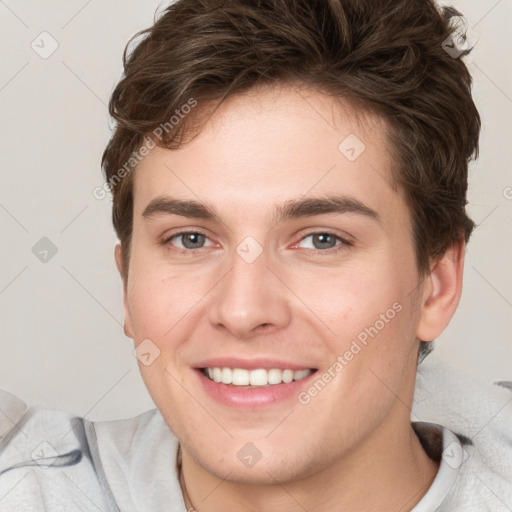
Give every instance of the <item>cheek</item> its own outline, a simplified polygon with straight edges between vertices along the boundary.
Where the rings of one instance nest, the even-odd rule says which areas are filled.
[[[166,331],[170,328],[168,312],[168,306],[172,301],[171,294],[162,295],[162,290],[151,278],[151,276],[146,276],[143,280],[135,276],[128,291],[128,304],[135,340],[139,341],[144,338],[149,338],[155,341],[161,339]]]
[[[134,333],[136,339],[145,338],[152,338],[157,343],[166,341],[179,324],[193,312],[195,306],[199,304],[207,289],[207,281],[196,275],[194,276],[184,268],[172,271],[158,264],[147,264],[138,268],[132,275],[128,288],[128,305]]]
[[[367,327],[379,321],[381,315],[391,310],[389,316],[394,316],[393,304],[403,301],[403,290],[407,287],[395,274],[391,265],[383,265],[378,260],[368,268],[353,265],[346,267],[323,269],[295,275],[291,279],[291,286],[298,297],[310,312],[317,318],[317,322],[331,339],[332,337],[342,344],[356,336]]]
[[[344,303],[345,310],[337,325],[337,330],[340,334],[332,348],[341,359],[342,368],[339,374],[341,378],[337,382],[339,396],[350,396],[349,400],[354,408],[364,408],[384,413],[395,399],[395,394],[400,395],[409,368],[415,365],[415,351],[417,346],[415,336],[415,327],[418,321],[419,313],[414,293],[410,294],[410,289],[405,281],[394,280],[385,283],[375,282],[367,288],[353,289],[350,293],[350,299]]]
[[[128,290],[128,303],[136,349],[140,353],[149,351],[153,359],[146,365],[143,358],[139,358],[139,369],[146,386],[156,405],[163,411],[171,403],[177,405],[185,401],[183,390],[183,376],[180,366],[180,348],[188,338],[188,333],[184,331],[189,321],[193,305],[197,300],[194,293],[190,296],[183,292],[183,286],[188,279],[176,276],[167,276],[156,266],[148,266],[144,271],[140,267],[138,273],[134,272]]]

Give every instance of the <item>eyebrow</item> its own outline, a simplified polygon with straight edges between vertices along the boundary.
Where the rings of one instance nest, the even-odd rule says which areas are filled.
[[[356,198],[338,194],[319,197],[300,198],[287,201],[282,205],[277,206],[271,217],[272,223],[276,224],[285,220],[331,213],[343,214],[348,213],[353,213],[361,215],[381,223],[379,214]],[[218,214],[207,204],[194,200],[182,200],[166,196],[161,196],[153,199],[145,208],[141,216],[148,218],[164,215],[176,215],[218,222],[222,222]]]

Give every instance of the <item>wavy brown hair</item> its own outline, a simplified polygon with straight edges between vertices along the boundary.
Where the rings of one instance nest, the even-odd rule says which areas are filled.
[[[453,34],[452,19],[460,15],[453,8],[441,8],[429,0],[179,0],[167,7],[149,28],[135,35],[127,45],[123,56],[124,74],[112,94],[108,110],[115,121],[115,129],[102,157],[102,166],[113,195],[113,224],[123,249],[125,278],[128,274],[133,211],[133,172],[126,172],[126,168],[135,169],[137,161],[133,156],[149,138],[172,150],[185,143],[186,135],[200,132],[201,106],[214,105],[216,109],[226,98],[261,84],[303,84],[335,97],[343,98],[364,111],[374,112],[387,122],[389,146],[395,162],[392,171],[394,183],[404,193],[411,216],[419,275],[427,275],[433,262],[454,243],[468,240],[475,225],[465,212],[469,160],[478,154],[480,118],[471,96],[471,77],[462,59],[449,54],[443,44]],[[155,130],[174,116],[179,122],[155,138]],[[183,116],[182,109],[193,98],[199,106]],[[421,352],[425,352],[427,344],[422,343]]]

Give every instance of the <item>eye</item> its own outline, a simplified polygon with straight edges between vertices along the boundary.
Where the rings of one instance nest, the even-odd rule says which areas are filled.
[[[189,252],[195,249],[200,249],[205,247],[205,242],[209,240],[207,236],[202,233],[194,231],[183,231],[175,234],[165,239],[163,243],[166,245],[171,245],[176,247],[179,252]]]
[[[342,246],[348,246],[352,245],[351,243],[337,235],[333,233],[329,232],[315,232],[307,235],[300,240],[299,244],[309,239],[311,241],[307,243],[305,248],[314,250],[322,252],[326,252],[332,249],[337,250],[336,248]]]

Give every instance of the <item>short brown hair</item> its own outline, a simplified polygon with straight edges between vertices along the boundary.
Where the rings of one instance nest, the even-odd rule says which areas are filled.
[[[431,264],[454,243],[468,240],[475,225],[465,212],[468,163],[478,152],[480,118],[471,96],[471,77],[464,62],[448,52],[443,44],[453,32],[451,20],[460,14],[452,8],[437,8],[432,0],[179,0],[167,7],[151,27],[135,35],[128,44],[123,55],[124,75],[112,94],[108,110],[116,122],[115,130],[103,154],[102,167],[113,194],[113,224],[123,248],[125,277],[128,270],[133,211],[133,172],[119,172],[137,166],[133,156],[149,137],[193,98],[199,106],[216,102],[217,106],[228,97],[261,84],[301,83],[353,103],[381,116],[390,128],[388,138],[395,165],[392,171],[394,181],[403,192],[410,210],[418,269],[421,275],[428,274]],[[200,115],[192,113],[180,118],[179,123],[163,133],[159,145],[172,149],[182,145],[186,132],[197,130],[191,122]],[[140,37],[140,41],[129,51],[130,44]]]

